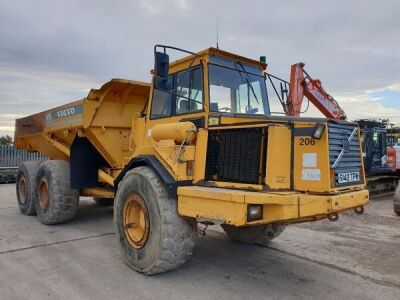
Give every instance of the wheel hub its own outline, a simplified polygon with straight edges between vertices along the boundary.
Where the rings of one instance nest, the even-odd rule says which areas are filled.
[[[43,177],[41,179],[40,177],[39,188],[39,204],[42,209],[46,209],[48,207],[49,201],[49,193],[47,180]]]
[[[145,203],[142,197],[137,194],[133,194],[128,197],[124,204],[123,211],[123,223],[125,235],[129,244],[134,248],[139,249],[143,247],[147,241],[149,234],[150,225],[149,222],[149,216],[147,208]]]
[[[23,204],[25,204],[27,200],[27,196],[26,181],[24,175],[20,176],[18,183],[18,189],[20,202]]]

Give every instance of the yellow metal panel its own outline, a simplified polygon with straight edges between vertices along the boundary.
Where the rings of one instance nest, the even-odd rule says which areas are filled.
[[[237,226],[245,225],[246,205],[233,202],[226,202],[213,199],[209,199],[194,197],[180,196],[178,203],[178,213],[183,216],[188,216],[188,217],[209,219],[224,223],[233,224]]]
[[[124,158],[133,154],[129,149],[129,145],[130,129],[105,128],[91,127],[85,131],[86,136],[95,147],[102,155],[112,167],[117,168],[122,168],[124,164]]]
[[[292,205],[297,204],[298,200],[298,194],[296,193],[270,193],[262,192],[264,193],[254,192],[244,192],[245,198],[245,202],[251,204],[260,204],[283,205]]]
[[[290,128],[282,126],[275,126],[271,125],[268,129],[267,160],[266,183],[270,189],[289,189],[291,181],[290,177],[291,171],[291,132]]]
[[[214,187],[233,189],[253,190],[262,191],[264,186],[260,185],[243,183],[232,182],[214,181],[206,181],[202,183],[205,185],[207,185],[213,187]]]
[[[299,191],[320,192],[331,192],[330,178],[329,161],[328,131],[326,127],[321,139],[313,139],[310,135],[299,136],[295,136],[294,141],[294,189]],[[313,127],[317,123],[311,122],[299,122],[295,124],[295,128]]]
[[[353,208],[364,205],[368,203],[368,191],[364,190],[349,192],[337,195],[319,195],[302,193],[274,192],[276,193],[262,192],[251,192],[236,190],[194,186],[178,188],[178,211],[180,215],[185,216],[199,218],[199,217],[225,221],[238,226],[263,224],[272,222],[293,223],[305,221],[318,220],[326,217],[331,213]],[[263,219],[258,221],[247,222],[246,217],[248,204],[258,204],[263,205]]]
[[[145,118],[134,115],[133,119],[132,120],[132,126],[130,139],[129,146],[130,151],[135,151],[139,145],[143,145],[146,133],[145,127],[146,123],[145,122]]]
[[[367,204],[369,200],[369,195],[368,190],[361,190],[363,191],[354,192],[350,194],[343,194],[332,197],[331,206],[332,204],[332,211],[339,211],[347,209],[356,206],[361,206]]]
[[[331,197],[314,195],[311,197],[308,196],[302,197],[300,195],[299,200],[300,207],[299,210],[300,214],[299,217],[303,217],[312,216],[320,214],[327,214],[331,212]]]
[[[196,182],[204,179],[205,175],[206,154],[207,148],[208,131],[204,130],[199,130],[197,137],[196,143],[195,158],[194,173],[193,180]]]
[[[70,151],[69,147],[65,145],[57,140],[53,138],[51,138],[45,134],[43,134],[43,138],[46,140],[53,146],[59,150],[65,155],[69,158],[70,156]]]
[[[360,190],[341,194],[329,196],[319,195],[301,195],[299,199],[300,205],[300,217],[312,216],[320,214],[326,214],[334,212],[338,212],[344,210],[356,207],[365,205],[369,202],[368,199],[368,190]]]
[[[243,192],[230,190],[230,193],[226,193],[226,190],[220,189],[195,186],[197,187],[178,187],[178,213],[183,216],[198,218],[214,219],[215,220],[239,226],[245,224],[246,218],[246,204],[244,204],[244,197]]]
[[[263,220],[259,222],[251,222],[251,224],[263,223],[280,222],[286,220],[294,219],[298,219],[299,218],[298,211],[298,203],[293,203],[295,204],[279,205],[264,205],[263,208]]]
[[[197,197],[207,199],[217,199],[223,201],[229,201],[233,202],[244,203],[244,198],[245,194],[244,191],[215,188],[196,186],[183,186],[178,188],[177,194],[180,196]]]
[[[194,158],[194,146],[179,146],[174,144],[176,143],[172,140],[163,140],[158,142],[154,148],[160,160],[166,167],[170,172],[173,177],[177,180],[192,180],[192,174],[188,174],[187,169],[187,161],[192,161]]]

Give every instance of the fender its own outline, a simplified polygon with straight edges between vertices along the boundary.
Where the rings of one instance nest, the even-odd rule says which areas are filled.
[[[137,167],[146,166],[150,167],[160,178],[166,187],[167,191],[169,197],[177,197],[177,190],[178,186],[187,186],[192,185],[192,181],[189,180],[185,181],[176,181],[167,170],[159,161],[156,157],[152,156],[137,156],[130,161],[124,168],[114,181],[114,191],[116,195],[118,186],[127,172]]]

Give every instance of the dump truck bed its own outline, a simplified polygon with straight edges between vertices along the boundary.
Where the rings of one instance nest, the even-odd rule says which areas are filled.
[[[20,119],[16,119],[15,142],[17,148],[23,148],[32,151],[38,151],[53,159],[69,159],[68,151],[63,151],[58,147],[54,147],[54,141],[69,149],[76,136],[82,131],[92,144],[112,167],[122,166],[124,156],[129,156],[133,149],[129,147],[130,136],[133,116],[142,112],[149,96],[150,90],[150,84],[136,81],[113,79],[105,84],[99,89],[92,89],[86,98],[76,101]]]

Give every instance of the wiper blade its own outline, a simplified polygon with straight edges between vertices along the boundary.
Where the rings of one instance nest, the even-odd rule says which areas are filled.
[[[243,65],[240,61],[236,61],[234,65],[239,64],[246,76],[246,78],[245,80],[248,86],[252,92],[253,95],[258,105],[259,103],[259,101],[256,95],[253,87],[250,82],[249,77]],[[242,75],[240,70],[237,69],[242,79],[243,79]]]

